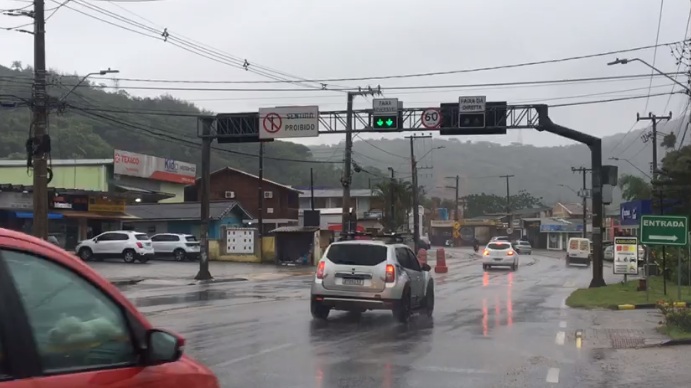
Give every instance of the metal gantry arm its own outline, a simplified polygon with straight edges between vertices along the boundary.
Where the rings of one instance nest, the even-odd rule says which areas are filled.
[[[353,111],[353,132],[372,133],[399,132],[429,130],[422,125],[422,113],[429,108],[405,108],[400,111],[401,117],[400,129],[387,131],[379,128],[374,128],[372,124],[372,109],[356,110]],[[539,114],[534,105],[512,105],[505,108],[506,127],[515,129],[526,128],[535,128],[539,122]],[[346,123],[347,111],[332,111],[320,112],[320,134],[326,134],[345,133]],[[487,110],[491,111],[492,107]]]

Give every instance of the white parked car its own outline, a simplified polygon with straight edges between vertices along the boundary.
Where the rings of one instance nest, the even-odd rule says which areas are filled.
[[[194,260],[199,258],[200,252],[200,243],[194,235],[185,234],[161,233],[152,236],[151,239],[156,257],[172,257],[177,261]]]
[[[510,242],[506,241],[495,241],[489,243],[484,250],[483,253],[482,265],[485,270],[498,266],[509,267],[513,271],[517,270],[519,263],[518,255],[513,248]]]
[[[143,233],[131,231],[109,231],[101,234],[93,238],[82,241],[75,247],[75,251],[79,256],[84,261],[114,257],[122,257],[126,263],[133,263],[137,260],[144,263],[154,256],[154,249],[149,236]]]

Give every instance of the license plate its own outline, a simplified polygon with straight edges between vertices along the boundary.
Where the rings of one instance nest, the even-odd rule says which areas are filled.
[[[504,259],[500,257],[499,257],[495,257],[494,260],[496,261],[500,261]]]
[[[364,285],[364,279],[345,278],[343,280],[343,284],[346,285]]]

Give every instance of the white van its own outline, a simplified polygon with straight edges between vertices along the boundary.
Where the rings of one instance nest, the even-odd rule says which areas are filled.
[[[574,238],[569,239],[568,243],[566,256],[565,261],[565,265],[568,266],[572,264],[582,264],[588,266],[590,266],[592,259],[592,244],[590,240],[586,238]]]

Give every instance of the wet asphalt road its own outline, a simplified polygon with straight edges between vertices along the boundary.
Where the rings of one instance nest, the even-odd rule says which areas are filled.
[[[342,312],[332,312],[327,322],[312,321],[309,311],[309,277],[298,276],[278,281],[242,282],[181,288],[189,294],[175,298],[139,298],[136,302],[156,325],[179,332],[188,339],[186,353],[210,366],[225,387],[327,387],[332,388],[405,387],[585,387],[577,376],[591,361],[583,350],[575,348],[570,314],[562,303],[574,288],[588,286],[591,269],[574,267],[565,268],[562,260],[534,255],[522,257],[518,271],[497,270],[483,271],[480,262],[464,253],[449,261],[449,274],[435,274],[437,300],[433,319],[417,314],[407,326],[397,323],[389,312],[367,312],[359,318]],[[134,291],[126,290],[127,295],[134,298]]]

